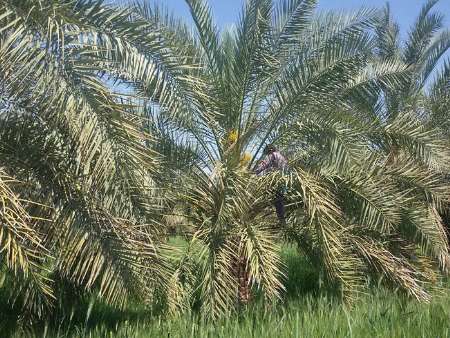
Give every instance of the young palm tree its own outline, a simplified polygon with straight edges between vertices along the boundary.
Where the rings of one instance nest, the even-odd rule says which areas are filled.
[[[169,160],[184,154],[175,180],[182,181],[171,194],[172,198],[186,204],[190,212],[191,237],[183,261],[198,260],[200,297],[204,314],[215,316],[234,309],[239,288],[239,271],[244,270],[250,284],[261,288],[265,297],[270,300],[278,299],[282,291],[282,268],[279,256],[280,237],[287,237],[296,242],[318,268],[323,268],[331,282],[339,286],[345,296],[351,296],[367,283],[369,276],[384,276],[386,280],[420,300],[428,300],[430,296],[424,286],[437,277],[433,262],[439,261],[444,270],[448,263],[448,245],[438,212],[448,198],[448,188],[437,169],[448,167],[448,149],[435,132],[425,128],[407,106],[400,108],[409,114],[388,119],[379,113],[391,104],[381,94],[412,86],[412,67],[398,56],[381,58],[374,37],[384,16],[379,12],[363,10],[353,14],[313,14],[317,1],[299,0],[284,1],[254,0],[247,1],[238,24],[231,30],[220,33],[215,25],[208,4],[199,0],[187,0],[196,29],[193,37],[183,23],[142,3],[136,3],[134,21],[144,20],[157,27],[167,51],[179,56],[187,63],[177,90],[160,95],[153,85],[147,87],[149,71],[145,60],[128,75],[136,90],[148,99],[150,125],[164,135],[165,153]],[[291,174],[283,178],[276,174],[259,179],[240,166],[242,155],[249,151],[256,159],[267,141],[276,143],[290,159]],[[281,179],[286,179],[289,189],[289,218],[285,228],[274,228],[275,219],[269,215],[273,197],[271,191]],[[393,161],[389,155],[393,144],[401,149]],[[236,142],[226,142],[230,133],[237,136]],[[191,288],[194,281],[184,283]]]

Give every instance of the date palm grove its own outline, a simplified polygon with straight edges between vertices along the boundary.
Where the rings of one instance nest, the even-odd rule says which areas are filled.
[[[316,0],[246,0],[239,19],[231,29],[219,30],[206,0],[187,0],[194,27],[146,1],[115,3],[90,0],[3,0],[0,4],[0,272],[3,292],[11,307],[18,307],[32,319],[46,316],[70,298],[92,293],[113,306],[123,307],[129,302],[142,302],[176,314],[196,306],[206,317],[219,317],[240,308],[240,276],[236,272],[236,262],[244,272],[249,293],[258,291],[268,305],[282,299],[286,275],[280,256],[281,243],[293,242],[345,301],[351,301],[381,277],[386,286],[399,289],[419,301],[428,301],[437,282],[450,268],[448,233],[444,220],[449,200],[450,149],[448,135],[450,64],[445,58],[450,45],[450,31],[444,27],[444,17],[433,9],[438,0],[427,0],[404,41],[388,6],[380,10],[362,9],[353,13],[318,12]],[[274,143],[289,159],[289,174],[258,176],[251,173],[266,143]],[[287,224],[279,226],[272,207],[273,189],[281,181],[287,186]],[[168,219],[182,219],[176,235],[184,237],[182,246],[170,242]]]

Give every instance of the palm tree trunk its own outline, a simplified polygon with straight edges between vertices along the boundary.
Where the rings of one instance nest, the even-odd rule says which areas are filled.
[[[237,300],[239,305],[243,305],[248,304],[251,298],[250,285],[250,281],[247,263],[246,260],[246,256],[240,255],[238,259],[234,264],[233,269],[233,275],[238,283],[237,296]]]

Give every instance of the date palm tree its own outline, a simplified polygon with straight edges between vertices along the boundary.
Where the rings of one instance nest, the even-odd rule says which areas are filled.
[[[279,252],[280,238],[291,239],[348,299],[364,288],[369,278],[383,276],[387,283],[401,288],[421,301],[431,298],[426,286],[438,276],[435,261],[444,271],[448,266],[448,244],[438,211],[448,199],[448,188],[440,172],[448,168],[449,151],[436,130],[426,128],[412,107],[402,106],[404,113],[387,120],[381,113],[390,103],[382,94],[410,86],[415,75],[410,64],[399,56],[380,57],[378,33],[384,16],[382,12],[363,10],[349,14],[314,14],[317,1],[297,0],[275,2],[267,0],[247,0],[239,21],[232,29],[219,32],[207,3],[199,0],[187,0],[196,29],[193,35],[180,21],[143,3],[135,3],[136,20],[145,20],[159,27],[167,48],[191,64],[185,72],[183,88],[165,96],[150,94],[145,86],[148,75],[144,61],[131,78],[136,90],[148,99],[150,127],[163,135],[159,151],[170,159],[183,158],[189,161],[174,161],[173,179],[178,182],[175,191],[169,193],[172,199],[187,206],[190,229],[189,243],[181,260],[179,273],[185,277],[185,262],[197,262],[197,280],[184,279],[183,285],[200,297],[203,313],[213,317],[234,309],[241,288],[239,271],[244,270],[248,287],[258,287],[269,301],[280,298],[283,288],[283,270]],[[276,143],[290,159],[290,174],[284,177],[275,174],[259,178],[251,174],[255,161],[243,169],[241,159],[245,153],[251,153],[256,160],[267,142]],[[286,227],[279,228],[271,215],[273,192],[282,179],[288,187],[289,217]],[[390,155],[393,143],[403,151],[395,152],[395,162]]]
[[[124,69],[107,67],[120,58],[125,63],[146,53],[159,62],[166,57],[157,36],[142,33],[153,28],[146,23],[130,22],[128,11],[105,6],[102,2],[62,0],[15,0],[0,2],[0,179],[0,250],[1,274],[7,276],[3,292],[9,294],[10,300],[33,315],[41,316],[58,303],[57,295],[64,291],[63,285],[71,285],[88,293],[95,292],[107,303],[122,306],[131,298],[150,301],[158,298],[158,293],[169,287],[176,293],[176,285],[170,283],[172,275],[168,261],[161,254],[160,202],[156,193],[153,176],[160,164],[157,155],[146,146],[153,141],[143,129],[144,121],[131,97],[114,92],[113,83]],[[171,77],[170,61],[152,77],[156,83],[161,76]],[[182,66],[175,62],[174,69]]]
[[[391,16],[389,5],[385,7],[382,19],[376,29],[377,46],[375,51],[380,59],[385,60],[400,58],[407,66],[410,71],[407,81],[399,86],[391,88],[384,88],[379,94],[378,101],[384,104],[374,104],[371,110],[379,117],[380,123],[385,129],[393,121],[399,121],[411,118],[417,122],[415,127],[409,121],[403,128],[408,129],[407,125],[418,129],[419,124],[428,128],[422,128],[424,133],[416,138],[424,147],[430,134],[429,127],[434,128],[434,136],[446,135],[445,111],[448,106],[448,62],[444,61],[450,48],[450,30],[444,27],[444,17],[441,13],[432,11],[439,0],[430,0],[425,2],[405,41],[400,41],[399,26]],[[424,166],[442,178],[448,175],[448,168],[445,161],[438,157],[430,156],[430,153],[408,142],[404,142],[392,138],[385,148],[389,163],[393,161],[403,161],[407,158],[413,157],[418,165]],[[444,199],[437,201],[431,202],[432,207],[442,216],[448,208],[448,199]],[[441,140],[441,146],[448,146],[448,141]],[[403,136],[404,140],[411,134],[412,130]],[[437,220],[440,225],[443,221],[438,217]]]

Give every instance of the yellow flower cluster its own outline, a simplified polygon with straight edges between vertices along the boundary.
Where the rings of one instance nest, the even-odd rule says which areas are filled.
[[[232,144],[236,142],[238,139],[238,132],[234,129],[233,129],[228,133],[227,140],[228,144]]]
[[[252,158],[252,155],[248,152],[243,152],[245,153],[241,156],[240,161],[239,163],[241,167],[246,167],[250,162]]]
[[[228,133],[225,139],[227,146],[228,147],[232,147],[238,141],[239,135],[237,130],[233,129],[228,132]],[[252,159],[252,155],[248,152],[244,152],[240,157],[239,164],[239,166],[243,168],[248,166],[248,165]]]

